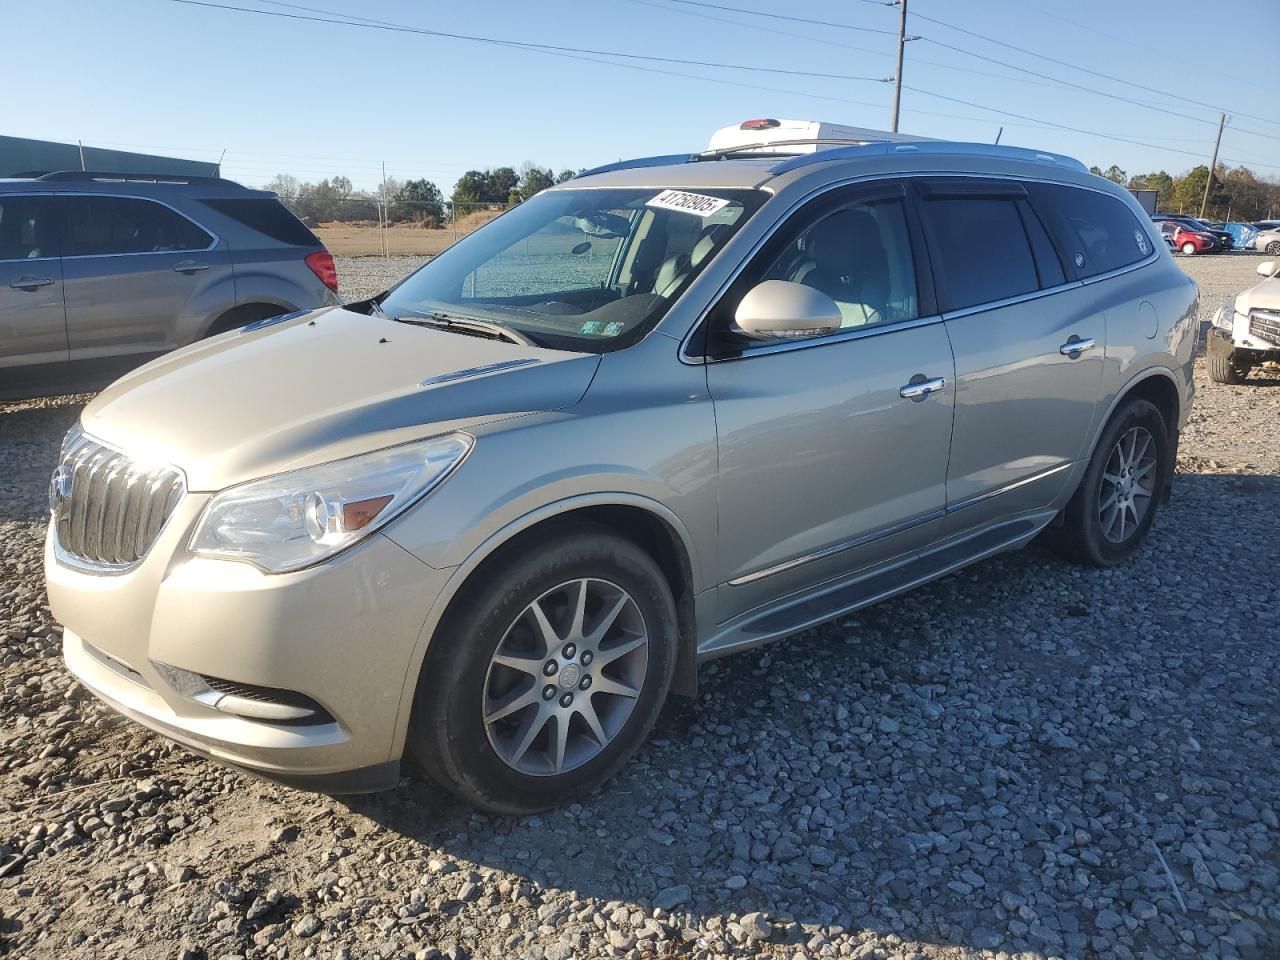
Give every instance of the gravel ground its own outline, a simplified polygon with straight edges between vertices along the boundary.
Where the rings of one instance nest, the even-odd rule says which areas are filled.
[[[1280,710],[1277,706],[1280,570],[1280,378],[1229,388],[1208,383],[1199,370],[1196,415],[1183,444],[1182,475],[1145,548],[1131,564],[1109,571],[1072,568],[1034,545],[793,639],[719,661],[704,670],[699,698],[671,702],[649,743],[619,777],[582,803],[526,820],[478,815],[412,777],[388,795],[342,800],[291,792],[199,759],[105,710],[67,678],[58,658],[59,631],[45,607],[40,566],[46,478],[85,397],[0,406],[0,955],[61,958],[530,958],[673,957],[1054,958],[1280,957]],[[1252,283],[1253,256],[1181,260],[1202,285],[1205,307]],[[374,293],[417,261],[340,261],[346,296]]]

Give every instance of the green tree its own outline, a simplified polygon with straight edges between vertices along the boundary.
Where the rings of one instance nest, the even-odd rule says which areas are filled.
[[[393,198],[397,202],[392,205],[392,219],[399,221],[414,221],[433,227],[441,225],[444,215],[444,201],[440,190],[435,184],[425,179],[405,180]]]
[[[509,200],[514,203],[519,203],[554,185],[555,179],[553,172],[549,169],[540,168],[530,163],[525,163],[521,169],[518,186],[513,190]]]
[[[575,171],[566,168],[556,175],[556,182],[557,184],[565,182],[571,179],[576,175]]]

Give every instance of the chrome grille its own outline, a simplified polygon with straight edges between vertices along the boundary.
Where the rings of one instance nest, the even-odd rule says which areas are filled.
[[[97,442],[77,430],[69,434],[50,485],[50,504],[57,546],[65,557],[110,572],[129,568],[145,556],[185,492],[184,476],[174,467],[134,463],[127,455]]]
[[[1250,314],[1250,334],[1269,343],[1280,345],[1280,312],[1253,310]]]

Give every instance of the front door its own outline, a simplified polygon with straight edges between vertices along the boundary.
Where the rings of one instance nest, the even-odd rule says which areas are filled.
[[[945,483],[952,423],[952,354],[944,326],[935,315],[927,282],[921,297],[918,250],[912,250],[912,218],[899,185],[842,192],[815,202],[793,216],[742,275],[709,318],[707,377],[717,423],[719,458],[719,566],[722,621],[765,603],[920,548],[935,537],[945,505]],[[775,278],[813,286],[836,301],[845,322],[829,337],[795,342],[754,342],[732,335],[732,312],[741,296],[756,283]]]
[[[213,235],[181,214],[157,201],[131,197],[69,194],[62,197],[66,238],[64,257],[67,320],[71,362],[86,375],[119,373],[186,342],[178,333],[194,327],[203,292],[230,279],[233,270],[227,250]]]
[[[69,379],[67,326],[64,309],[62,265],[59,256],[55,206],[52,196],[0,194],[0,395],[15,397],[28,391],[35,393],[66,385]]]

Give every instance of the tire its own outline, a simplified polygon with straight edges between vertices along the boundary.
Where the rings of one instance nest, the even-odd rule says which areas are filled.
[[[1188,242],[1181,245],[1181,252],[1185,255],[1189,256],[1194,255],[1197,251],[1195,244]]]
[[[1237,354],[1226,335],[1217,329],[1209,329],[1206,354],[1206,368],[1211,381],[1219,384],[1236,385],[1242,383],[1247,372],[1247,367],[1243,367],[1239,362]]]
[[[1280,241],[1272,241],[1265,246],[1265,253],[1273,256],[1280,255]]]
[[[1123,404],[1112,417],[1099,440],[1084,476],[1064,511],[1064,525],[1051,531],[1050,544],[1068,559],[1093,566],[1108,567],[1124,562],[1138,549],[1153,523],[1172,468],[1168,428],[1158,408],[1145,399],[1135,398]],[[1128,450],[1134,456],[1136,469],[1130,474],[1138,481],[1131,486],[1134,511],[1122,507],[1123,520],[1116,519],[1105,505],[1112,495],[1121,492],[1110,478],[1119,475],[1112,472]],[[1134,446],[1129,448],[1130,438],[1135,438]],[[1109,528],[1105,525],[1108,518],[1113,521]],[[1122,504],[1126,498],[1122,495],[1117,498]]]
[[[226,312],[211,324],[204,336],[206,338],[237,329],[251,323],[289,312],[288,310],[271,304],[253,303],[238,306]]]
[[[416,694],[407,750],[433,780],[471,804],[498,814],[524,814],[546,809],[592,789],[616,772],[646,739],[661,710],[673,676],[678,644],[677,616],[669,585],[653,559],[636,545],[603,527],[576,523],[557,526],[480,569],[453,604],[432,640]],[[572,628],[581,583],[588,589],[581,629]],[[598,638],[592,639],[594,628],[605,622],[606,610],[617,616]],[[647,641],[620,655],[617,651],[634,644],[641,633]],[[556,660],[557,672],[547,674],[546,660]],[[618,692],[628,688],[639,692],[634,698]],[[544,644],[547,628],[557,639]]]
[[[1243,371],[1235,364],[1232,353],[1220,354],[1209,353],[1206,358],[1207,371],[1211,381],[1221,384],[1232,385],[1239,385],[1244,381],[1247,371]]]

